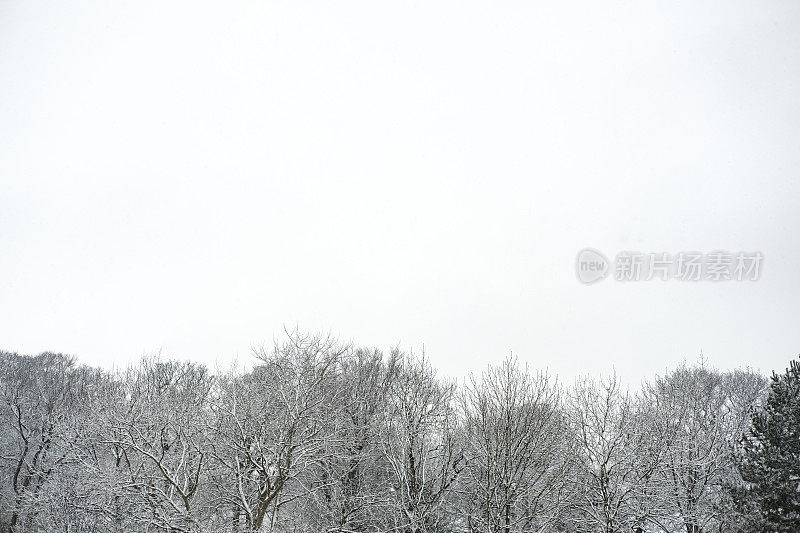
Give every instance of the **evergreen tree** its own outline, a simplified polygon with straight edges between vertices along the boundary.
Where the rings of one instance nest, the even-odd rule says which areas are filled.
[[[735,496],[743,513],[748,514],[754,510],[758,518],[754,523],[758,530],[768,532],[800,532],[800,361],[791,361],[790,366],[783,375],[773,373],[768,397],[765,405],[752,416],[752,426],[748,434],[744,437],[738,459],[738,467],[745,485]]]

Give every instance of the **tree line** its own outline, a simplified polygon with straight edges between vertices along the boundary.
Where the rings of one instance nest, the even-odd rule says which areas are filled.
[[[717,371],[702,365],[683,365],[630,391],[616,376],[583,378],[568,386],[511,358],[459,383],[440,377],[424,355],[359,347],[296,330],[268,349],[256,349],[253,369],[213,371],[201,364],[148,357],[116,373],[77,364],[73,357],[49,352],[29,357],[0,351],[0,530],[11,532],[289,532],[368,533],[689,532],[798,531],[797,489],[800,471],[799,366],[769,381],[750,370]]]

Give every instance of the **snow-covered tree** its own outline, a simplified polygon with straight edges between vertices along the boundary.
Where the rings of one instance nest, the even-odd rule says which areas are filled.
[[[800,361],[793,360],[784,374],[773,373],[765,405],[753,414],[751,426],[742,440],[741,452],[738,456],[738,467],[745,484],[739,495],[740,510],[747,514],[753,509],[760,520],[756,521],[762,531],[779,532],[789,532],[800,531]]]
[[[545,531],[560,518],[566,503],[566,476],[572,456],[568,434],[568,424],[560,389],[548,375],[542,373],[532,374],[513,359],[508,359],[498,366],[490,368],[479,377],[473,377],[463,392],[462,403],[467,466],[464,477],[462,502],[465,528],[472,533],[521,533]]]

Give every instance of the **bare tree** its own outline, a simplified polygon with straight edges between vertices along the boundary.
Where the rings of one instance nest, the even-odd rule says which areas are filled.
[[[393,529],[407,533],[443,532],[450,529],[452,518],[447,509],[447,496],[465,465],[462,447],[457,435],[457,423],[454,409],[455,385],[438,379],[435,371],[424,356],[418,358],[412,355],[403,355],[399,372],[391,382],[384,440],[384,452],[393,474],[393,500],[397,510],[392,515]]]
[[[207,463],[210,444],[203,423],[208,413],[208,399],[214,380],[203,365],[145,358],[139,365],[131,368],[122,376],[123,392],[122,403],[108,422],[110,430],[106,442],[115,458],[115,466],[124,478],[125,498],[133,499],[142,509],[129,519],[135,520],[143,528],[173,532],[196,531],[203,516],[198,497]]]
[[[757,401],[764,386],[763,377],[747,372],[721,373],[701,365],[696,367],[682,366],[666,376],[658,379],[647,389],[650,410],[668,430],[664,459],[659,472],[659,481],[662,488],[663,512],[651,521],[667,532],[681,526],[687,533],[701,533],[707,531],[724,531],[728,517],[725,511],[726,483],[736,472],[732,454],[733,446],[740,438],[748,422],[749,407]]]
[[[328,414],[337,429],[327,441],[327,447],[321,452],[320,465],[313,481],[317,489],[312,496],[307,521],[319,531],[362,531],[379,529],[387,523],[387,502],[392,480],[391,470],[384,456],[381,442],[390,390],[398,372],[398,354],[394,350],[386,360],[380,350],[358,349],[340,359],[338,373],[341,391],[335,404]]]
[[[545,373],[531,374],[513,359],[508,359],[497,367],[491,367],[479,378],[473,377],[465,389],[462,398],[468,467],[464,486],[465,526],[469,532],[502,533],[544,531],[561,516],[565,503],[566,477],[571,455],[567,436],[568,427],[560,390]]]
[[[259,350],[255,353],[261,363],[249,374],[244,376],[230,376],[221,382],[219,400],[214,404],[215,428],[213,455],[215,463],[215,483],[218,503],[232,510],[231,527],[233,531],[271,531],[277,526],[281,507],[309,494],[316,489],[302,477],[319,464],[320,457],[334,428],[327,417],[329,405],[335,402],[339,392],[335,378],[337,362],[346,349],[328,337],[314,336],[293,332],[283,344],[276,344],[272,351]]]
[[[631,531],[645,524],[651,507],[650,494],[653,490],[654,474],[659,465],[664,451],[663,440],[648,422],[648,416],[635,397],[623,390],[618,378],[615,374],[599,381],[586,378],[578,381],[571,393],[570,412],[572,430],[578,443],[575,448],[576,466],[576,482],[574,506],[574,524],[579,530],[612,533]]]
[[[47,506],[45,495],[48,482],[73,460],[71,453],[80,435],[80,429],[87,412],[83,407],[88,404],[87,393],[91,390],[87,385],[93,373],[88,369],[75,367],[73,358],[62,354],[46,353],[31,357],[1,352],[0,358],[0,422],[3,426],[2,469],[10,490],[5,495],[1,512],[9,518],[3,520],[11,533],[36,527],[36,518]]]
[[[115,405],[114,399],[120,388],[114,376],[100,370],[80,366],[61,378],[74,384],[77,402],[69,402],[69,423],[59,427],[58,445],[61,451],[62,460],[54,466],[42,487],[36,502],[37,511],[33,521],[25,531],[38,531],[80,533],[112,532],[122,530],[124,512],[118,506],[122,486],[116,475],[112,455],[105,444],[108,433],[107,420]]]

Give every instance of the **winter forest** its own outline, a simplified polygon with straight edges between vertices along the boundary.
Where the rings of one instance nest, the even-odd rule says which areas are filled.
[[[777,506],[765,494],[793,475],[765,471],[764,451],[782,440],[775,432],[789,431],[797,442],[796,419],[780,411],[789,403],[797,411],[797,367],[770,380],[749,370],[717,371],[701,363],[681,366],[632,390],[613,375],[580,379],[567,384],[512,357],[457,384],[439,376],[426,357],[395,349],[388,352],[339,343],[331,337],[291,332],[269,348],[255,350],[252,370],[213,370],[199,364],[148,357],[122,371],[110,372],[77,364],[74,357],[53,353],[28,356],[0,353],[0,524],[4,532],[294,532],[367,533],[688,532],[791,531],[789,501]],[[779,464],[775,449],[766,463]]]

